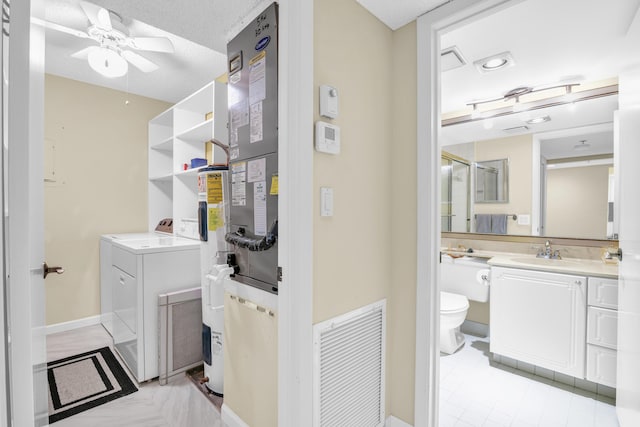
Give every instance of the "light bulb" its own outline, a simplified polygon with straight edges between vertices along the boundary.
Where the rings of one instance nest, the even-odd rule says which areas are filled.
[[[104,76],[111,78],[120,77],[126,74],[128,70],[128,62],[115,51],[106,47],[98,47],[90,51],[88,55],[88,62],[92,69]]]

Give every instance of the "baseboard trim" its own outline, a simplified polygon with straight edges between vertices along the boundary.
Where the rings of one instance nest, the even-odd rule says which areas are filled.
[[[48,325],[45,327],[46,335],[68,331],[83,327],[96,325],[100,324],[101,316],[99,315],[95,315],[71,321]]]
[[[385,427],[413,427],[413,426],[393,416],[389,416],[386,420],[385,425]]]
[[[243,421],[236,413],[225,404],[223,403],[221,410],[221,415],[222,425],[225,427],[251,427]]]
[[[489,336],[489,325],[469,320],[465,320],[461,326],[461,331],[466,334],[469,334],[480,337],[485,337]]]

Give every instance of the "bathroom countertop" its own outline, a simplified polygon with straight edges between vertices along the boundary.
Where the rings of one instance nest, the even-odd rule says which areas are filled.
[[[441,251],[442,254],[446,254],[452,256],[453,258],[466,256],[479,258],[490,259],[497,256],[528,256],[525,254],[520,254],[514,253],[502,252],[483,250],[474,250],[473,252],[469,253],[460,249],[442,248]]]
[[[544,271],[560,273],[602,277],[618,279],[618,264],[606,264],[600,260],[592,260],[565,258],[557,260],[553,259],[536,258],[534,255],[520,254],[502,254],[491,257],[488,261],[488,265],[495,266]]]

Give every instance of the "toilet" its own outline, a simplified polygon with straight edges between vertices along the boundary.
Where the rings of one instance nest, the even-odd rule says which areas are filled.
[[[440,352],[453,355],[464,343],[464,335],[460,332],[460,328],[466,317],[470,300],[480,302],[487,302],[489,297],[489,270],[486,260],[480,258],[466,257],[455,258],[442,254],[440,282]]]

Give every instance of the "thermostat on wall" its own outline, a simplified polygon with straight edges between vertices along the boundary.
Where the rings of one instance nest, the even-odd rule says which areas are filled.
[[[340,127],[321,121],[317,121],[315,129],[315,149],[319,152],[334,154],[340,154]]]

